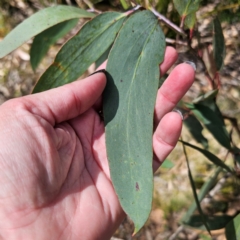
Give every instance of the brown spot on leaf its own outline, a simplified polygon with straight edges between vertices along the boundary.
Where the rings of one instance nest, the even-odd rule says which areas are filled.
[[[55,66],[61,70],[62,72],[66,70],[65,69],[61,64],[62,63],[57,62],[53,62],[53,64],[51,65]]]
[[[136,187],[135,185],[136,191],[139,191],[139,185],[137,181],[136,183]]]

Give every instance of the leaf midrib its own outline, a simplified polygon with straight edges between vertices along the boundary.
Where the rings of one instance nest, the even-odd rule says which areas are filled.
[[[132,87],[131,87],[136,78],[135,78],[138,68],[139,62],[140,64],[140,60],[142,57],[142,55],[146,45],[147,44],[150,37],[155,29],[157,25],[158,21],[157,20],[144,44],[140,56],[137,61],[136,63],[136,67],[134,71],[133,78],[132,76],[131,83],[129,89],[129,90],[126,95],[127,95],[128,101],[127,116],[128,116],[127,119],[127,125],[128,126],[130,110],[129,110],[131,98],[129,98],[130,94],[131,90],[132,92]],[[129,139],[129,129],[127,126],[127,130],[126,138]],[[129,141],[127,141],[128,143],[128,153],[130,148],[129,144]]]

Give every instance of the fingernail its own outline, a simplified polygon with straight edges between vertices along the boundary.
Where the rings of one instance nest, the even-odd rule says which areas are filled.
[[[177,108],[175,108],[171,111],[174,112],[178,113],[181,117],[183,122],[184,118],[183,113],[181,112],[182,111]]]
[[[195,72],[196,70],[196,64],[194,62],[190,61],[185,61],[185,63],[190,65],[190,67],[191,65]]]
[[[101,69],[101,70],[96,71],[89,75],[90,76],[92,76],[93,75],[101,72],[105,74],[106,76],[106,70],[105,69]]]

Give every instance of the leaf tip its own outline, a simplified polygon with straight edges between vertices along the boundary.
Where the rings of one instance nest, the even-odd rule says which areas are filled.
[[[135,226],[134,231],[132,235],[133,238],[140,229],[139,227]]]

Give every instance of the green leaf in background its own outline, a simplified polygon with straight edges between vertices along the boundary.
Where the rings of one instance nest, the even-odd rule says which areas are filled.
[[[124,10],[125,8],[125,10],[128,9],[131,5],[128,0],[127,1],[125,0],[120,0],[121,4]]]
[[[170,169],[173,167],[174,167],[174,163],[168,159],[165,159],[163,163],[161,164],[161,168]]]
[[[187,15],[184,21],[184,25],[189,29],[190,29],[191,35],[196,21],[196,13],[194,12],[195,13],[191,13]],[[192,37],[192,36],[193,35],[189,36]]]
[[[225,233],[227,240],[239,240],[240,238],[240,214],[239,214],[230,222],[229,222],[225,229]]]
[[[208,140],[203,136],[202,132],[203,128],[199,121],[198,120],[194,115],[189,115],[183,122],[188,129],[190,133],[197,142],[202,144],[205,149],[209,148],[208,147]]]
[[[218,89],[214,89],[216,90],[212,90],[208,92],[207,92],[204,94],[195,99],[194,99],[193,103],[196,104],[200,104],[206,106],[211,109],[222,123],[222,125],[224,125],[225,127],[224,119],[220,110],[216,102],[216,98],[218,93]]]
[[[152,149],[153,119],[154,108],[159,81],[159,65],[163,60],[165,49],[165,37],[159,25],[158,20],[151,11],[146,10],[133,14],[123,26],[117,38],[109,55],[107,67],[108,79],[103,99],[103,110],[106,129],[106,139],[107,153],[110,166],[111,179],[121,204],[124,210],[135,223],[135,233],[143,226],[147,219],[151,210],[153,189],[153,181],[152,160],[153,156]]]
[[[93,13],[90,13],[85,10],[74,7],[58,5],[41,10],[25,20],[9,33],[0,43],[0,58],[5,56],[20,46],[25,42],[38,34],[51,27],[61,22],[72,19],[77,18],[91,18],[95,16]]]
[[[113,42],[125,19],[125,14],[114,12],[107,12],[99,15],[84,25],[77,35],[70,39],[61,49],[58,53],[53,63],[40,78],[33,91],[33,93],[40,92],[52,88],[57,87],[76,80],[80,76],[86,71],[88,67],[100,57],[109,47]]]
[[[230,139],[229,135],[221,118],[219,118],[217,114],[208,106],[201,104],[186,104],[187,107],[191,110],[198,120],[204,124],[206,128],[210,131],[216,140],[223,146],[228,149],[231,149]]]
[[[204,215],[201,207],[200,202],[198,198],[194,181],[191,171],[191,170],[188,158],[184,144],[184,143],[185,142],[181,141],[182,142],[183,150],[186,160],[187,163],[188,173],[189,178],[193,194],[198,211],[200,213],[201,223],[203,223],[205,227],[209,233],[211,236],[211,234],[208,224],[206,220],[206,216]]]
[[[166,14],[167,12],[170,1],[171,0],[159,0],[161,1],[157,1],[156,10],[162,14]]]
[[[185,17],[190,14],[195,13],[196,13],[196,12],[199,8],[200,0],[173,0],[174,5],[176,10],[177,10],[181,17]]]
[[[222,67],[224,62],[225,54],[225,45],[224,38],[222,30],[221,24],[218,18],[215,18],[213,21],[213,54],[216,66],[216,68],[218,71],[221,70]]]
[[[214,185],[216,183],[217,179],[217,178],[219,174],[222,170],[222,168],[221,167],[217,167],[216,171],[214,173],[204,184],[201,188],[198,194],[198,199],[200,203],[206,195]],[[188,225],[193,226],[192,220],[193,214],[195,211],[197,207],[196,202],[193,202],[187,211],[182,219],[182,223]]]
[[[33,41],[30,52],[30,59],[31,65],[34,71],[37,67],[52,45],[56,43],[59,39],[66,35],[72,28],[76,26],[78,19],[73,19],[63,22],[62,22],[44,31],[36,36]]]
[[[210,230],[216,230],[224,228],[233,218],[233,217],[228,215],[214,216],[206,216],[205,214],[205,218],[207,223]],[[205,227],[202,222],[202,219],[200,215],[193,215],[190,219],[188,225],[189,226],[203,230],[205,229]],[[228,238],[232,240],[235,238]]]
[[[201,103],[207,102],[206,103],[206,105],[210,105],[208,103],[214,99],[215,99],[218,93],[218,89],[213,89],[215,90],[212,90],[203,94],[195,99],[193,101],[194,104]]]
[[[198,147],[184,141],[180,141],[182,142],[187,146],[188,146],[200,152],[214,164],[220,167],[221,167],[227,171],[231,173],[233,173],[230,167],[229,167],[220,159],[216,156],[210,152],[204,149],[202,149]]]

